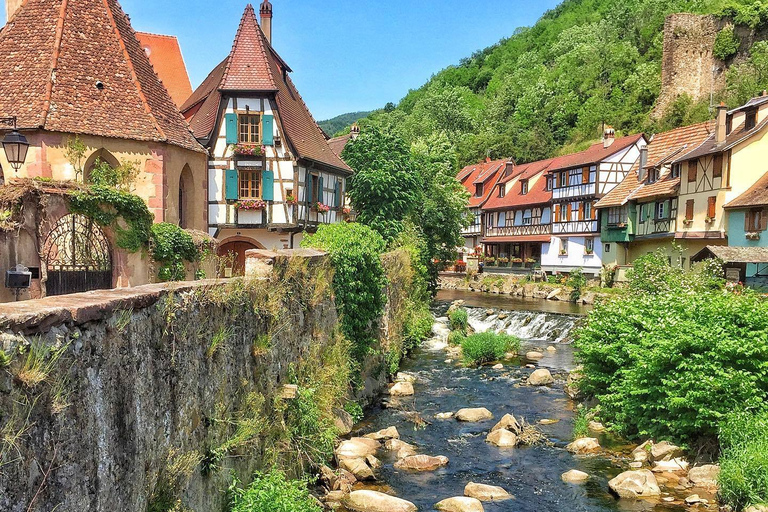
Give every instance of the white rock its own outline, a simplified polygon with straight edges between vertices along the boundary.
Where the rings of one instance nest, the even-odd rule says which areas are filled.
[[[397,439],[400,437],[396,427],[392,426],[385,429],[383,429],[377,432],[366,434],[368,435],[363,436],[364,438],[371,439],[379,441],[391,439]]]
[[[554,379],[551,374],[549,370],[545,369],[538,369],[531,374],[528,379],[528,384],[534,386],[542,386],[549,385],[554,383]]]
[[[453,412],[443,412],[441,413],[437,413],[435,416],[436,419],[443,420],[451,419],[455,416]]]
[[[375,491],[367,490],[352,491],[341,503],[348,509],[355,512],[417,512],[417,507],[412,503],[399,498]]]
[[[389,394],[392,396],[410,396],[414,394],[414,389],[412,383],[408,382],[396,382],[389,390]]]
[[[508,430],[502,428],[491,432],[486,438],[486,442],[502,448],[514,447],[519,443],[516,435]]]
[[[417,380],[415,375],[409,373],[403,372],[398,372],[395,377],[395,382],[408,382],[413,383]]]
[[[594,421],[590,421],[588,424],[588,429],[595,432],[603,432],[606,430],[605,426],[601,423]]]
[[[470,482],[465,486],[464,493],[465,496],[472,497],[482,501],[498,501],[512,498],[511,494],[501,487],[497,486],[476,483]]]
[[[680,456],[684,453],[681,448],[666,441],[653,444],[650,451],[651,457],[653,461],[670,460]]]
[[[484,512],[483,504],[475,498],[467,497],[453,497],[441,501],[435,505],[435,509],[445,512]]]
[[[704,465],[691,468],[688,474],[688,479],[694,486],[705,487],[713,487],[717,485],[717,480],[719,476],[720,468],[718,465]]]
[[[655,497],[662,495],[656,480],[652,472],[648,470],[636,470],[622,473],[613,479],[609,481],[609,486],[612,491],[621,498],[632,498]]]
[[[433,471],[449,463],[449,459],[444,456],[436,456],[436,457],[425,455],[414,455],[412,456],[406,457],[395,462],[394,467],[401,470],[422,471]]]
[[[580,455],[597,453],[601,448],[597,439],[593,438],[580,438],[566,446],[566,450],[571,453]]]
[[[546,350],[549,352],[553,353],[557,351],[556,347],[549,345]]]
[[[337,448],[335,452],[337,459],[341,460],[347,458],[363,458],[369,455],[373,455],[381,446],[380,442],[370,439],[357,437],[342,442]]]
[[[687,471],[689,464],[685,459],[679,458],[674,458],[676,459],[658,461],[654,463],[653,472],[683,472]]]
[[[491,432],[502,429],[505,429],[516,434],[520,434],[522,430],[521,426],[513,415],[509,414],[505,414],[501,419],[491,430]]]
[[[693,505],[702,502],[702,500],[699,495],[695,494],[692,495],[685,498],[685,503],[689,505]]]
[[[468,422],[478,422],[491,419],[493,418],[493,414],[489,410],[485,408],[465,408],[460,410],[455,414],[455,418],[459,421]]]
[[[650,458],[650,450],[653,444],[652,441],[648,440],[633,450],[632,454],[635,462],[647,462]]]
[[[416,447],[408,443],[402,441],[398,439],[391,439],[386,442],[384,446],[387,450],[396,452],[396,457],[400,459],[417,454],[416,453]]]
[[[545,356],[540,352],[535,351],[531,351],[526,353],[526,358],[529,360],[536,361],[541,359]]]
[[[373,480],[375,477],[373,470],[368,464],[365,458],[347,458],[339,461],[339,467],[351,473],[356,479],[361,481],[366,480]],[[372,455],[368,456],[372,458]]]
[[[588,474],[584,472],[574,469],[562,474],[561,478],[564,482],[577,484],[581,484],[586,482],[590,478]]]
[[[500,363],[493,366],[492,369],[497,370],[502,370],[504,367],[504,365]]]

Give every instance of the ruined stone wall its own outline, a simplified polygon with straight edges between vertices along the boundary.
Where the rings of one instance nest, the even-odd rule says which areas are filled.
[[[332,365],[325,357],[340,342],[326,256],[297,257],[286,251],[276,261],[276,278],[152,285],[0,305],[0,510],[7,511],[146,511],[149,501],[167,500],[197,512],[222,510],[231,470],[246,478],[269,461],[265,455],[271,448],[248,429],[282,417],[273,408],[292,374],[307,364]],[[263,403],[261,413],[249,416],[257,406],[253,402]]]

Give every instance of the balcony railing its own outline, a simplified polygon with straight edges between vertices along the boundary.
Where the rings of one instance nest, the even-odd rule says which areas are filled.
[[[485,232],[485,237],[508,236],[544,235],[551,234],[551,224],[531,224],[533,225],[512,226],[487,228]]]
[[[463,235],[477,235],[481,234],[482,229],[480,224],[473,224],[466,228],[462,229],[462,231],[461,231]]]
[[[554,200],[574,197],[587,196],[596,194],[596,183],[588,183],[584,184],[574,185],[561,188],[555,188],[553,191],[553,198]]]
[[[559,222],[553,223],[552,233],[556,234],[579,233],[595,233],[599,232],[599,228],[597,220],[586,220],[584,221]]]

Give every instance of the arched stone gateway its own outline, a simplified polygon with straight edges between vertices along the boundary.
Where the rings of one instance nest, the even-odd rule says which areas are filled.
[[[43,252],[47,269],[46,293],[48,296],[69,294],[99,289],[112,289],[112,260],[109,242],[105,234],[91,219],[78,214],[67,214],[59,220],[46,238]]]

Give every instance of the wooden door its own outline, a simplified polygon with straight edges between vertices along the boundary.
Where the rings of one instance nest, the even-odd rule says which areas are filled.
[[[255,244],[244,241],[234,241],[223,244],[219,247],[218,254],[226,262],[223,266],[226,273],[231,272],[231,276],[240,276],[244,275],[245,269],[245,251],[258,248]]]

